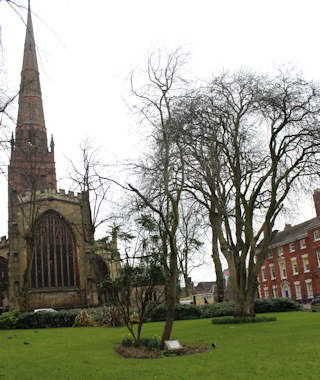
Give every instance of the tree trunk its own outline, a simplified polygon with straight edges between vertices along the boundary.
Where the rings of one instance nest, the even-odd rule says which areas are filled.
[[[94,237],[95,229],[93,225],[92,218],[90,201],[89,196],[89,191],[83,191],[81,197],[81,203],[82,209],[81,207],[82,216],[83,232],[85,241],[92,245],[94,244]]]
[[[224,300],[224,278],[220,257],[219,258],[218,242],[217,237],[215,233],[213,225],[214,221],[212,219],[211,221],[212,243],[212,258],[214,263],[216,276],[216,286],[217,302],[223,302]]]
[[[235,310],[234,315],[235,317],[246,318],[251,318],[255,317],[254,304],[255,306],[255,297],[248,295],[239,294],[235,301]]]
[[[137,340],[140,340],[141,332],[142,330],[143,320],[142,317],[139,321],[138,325],[137,334]]]
[[[252,318],[255,316],[254,305],[255,307],[256,289],[256,280],[254,276],[247,277],[245,264],[241,265],[241,263],[235,264],[233,260],[228,260],[228,264],[229,268],[230,278],[232,286],[232,293],[235,306],[234,316],[242,318]]]
[[[177,261],[177,254],[172,252],[170,254],[170,270],[171,274],[168,288],[167,301],[167,305],[168,309],[167,312],[165,325],[161,340],[160,348],[163,349],[165,341],[170,339],[174,318],[175,314],[176,302],[176,289],[178,272]]]
[[[243,286],[239,285],[234,290],[235,311],[234,316],[244,318],[251,318],[255,316],[254,305],[255,307],[256,289],[256,284],[251,281],[247,278],[247,286]]]
[[[23,274],[23,281],[22,286],[20,292],[20,309],[23,313],[29,310],[29,299],[30,279],[31,273],[34,255],[34,238],[33,236],[30,238],[26,238],[27,262],[26,268]]]
[[[183,274],[185,283],[185,295],[183,296],[188,297],[190,296],[190,283],[189,279],[188,274],[184,272]]]

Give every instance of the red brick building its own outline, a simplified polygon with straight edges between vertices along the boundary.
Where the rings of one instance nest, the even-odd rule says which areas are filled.
[[[270,247],[270,252],[264,262],[258,277],[259,285],[258,290],[260,298],[276,298],[285,297],[290,298],[298,302],[305,303],[311,302],[313,298],[320,295],[320,189],[317,189],[313,195],[316,213],[316,217],[294,226],[286,225],[284,230],[277,232]]]

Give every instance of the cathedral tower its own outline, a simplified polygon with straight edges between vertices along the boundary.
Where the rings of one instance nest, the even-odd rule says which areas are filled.
[[[116,245],[102,247],[100,257],[92,251],[96,251],[95,242],[87,238],[90,225],[90,216],[87,193],[76,195],[72,192],[66,194],[64,190],[57,191],[54,156],[54,143],[52,137],[49,151],[47,140],[34,36],[29,2],[27,23],[19,98],[18,118],[15,133],[11,142],[11,157],[8,171],[9,215],[8,219],[9,243],[4,239],[2,250],[8,249],[8,305],[10,309],[29,310],[46,307],[63,308],[94,306],[99,303],[98,284],[108,272],[112,277],[118,266],[110,261],[116,250]],[[104,264],[98,272],[97,260]]]

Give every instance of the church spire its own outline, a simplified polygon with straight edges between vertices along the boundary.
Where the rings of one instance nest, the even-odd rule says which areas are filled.
[[[54,148],[49,151],[48,145],[43,108],[35,41],[33,27],[31,9],[29,0],[26,30],[20,86],[18,116],[16,128],[16,140],[11,145],[11,157],[9,169],[9,188],[13,189],[19,192],[30,190],[32,181],[32,186],[41,184],[41,188],[56,188],[56,180],[54,156]]]
[[[28,3],[28,13],[24,49],[23,62],[21,74],[21,80],[19,98],[19,107],[17,128],[24,128],[32,126],[37,129],[44,131],[45,127],[45,123],[42,102],[42,97],[39,78],[39,74],[36,50],[30,5],[30,0]]]

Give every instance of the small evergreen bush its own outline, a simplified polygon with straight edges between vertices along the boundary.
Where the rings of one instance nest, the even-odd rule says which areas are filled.
[[[160,304],[151,311],[150,316],[151,321],[165,321],[166,317],[167,309],[167,305],[165,304]]]
[[[197,319],[201,317],[201,311],[199,307],[195,305],[190,304],[192,305],[185,304],[187,305],[178,304],[176,305],[175,316],[175,320]]]
[[[197,319],[201,317],[201,311],[199,307],[195,305],[186,305],[178,304],[176,305],[175,314],[175,320]],[[166,318],[167,309],[167,305],[165,304],[161,304],[152,310],[150,317],[152,321],[164,321]]]
[[[131,347],[133,345],[133,341],[132,338],[124,338],[121,343],[122,346],[127,347]]]
[[[210,304],[200,306],[201,314],[201,318],[208,318],[224,316],[232,316],[234,313],[234,303],[232,302],[224,302],[220,303]]]
[[[0,315],[0,329],[15,329],[17,325],[17,323],[19,316],[20,312],[16,310],[11,310],[13,311],[6,312]]]
[[[150,350],[160,350],[160,340],[157,336],[150,338],[141,338],[134,342],[133,338],[131,337],[127,337],[122,340],[121,344],[125,347],[129,347],[133,346],[137,348],[142,346],[146,347]]]

